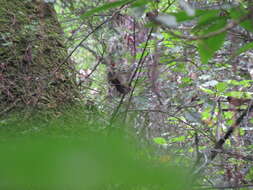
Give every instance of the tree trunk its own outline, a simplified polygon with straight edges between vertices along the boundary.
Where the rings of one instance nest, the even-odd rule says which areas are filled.
[[[78,94],[75,82],[75,73],[74,68],[69,60],[65,61],[67,55],[67,51],[63,44],[63,35],[59,22],[57,21],[56,14],[53,7],[50,3],[46,3],[42,0],[0,0],[0,114],[8,111],[13,108],[21,107],[23,108],[28,107],[49,108],[56,107],[63,103],[72,102]]]

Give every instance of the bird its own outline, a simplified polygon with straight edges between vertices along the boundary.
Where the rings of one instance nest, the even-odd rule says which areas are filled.
[[[240,106],[244,104],[249,103],[251,100],[252,102],[252,99],[238,98],[233,97],[229,96],[228,95],[227,100],[229,103],[230,104],[234,106]]]
[[[114,86],[115,86],[116,90],[120,93],[122,94],[126,94],[132,89],[128,86],[130,85],[124,84],[123,84],[122,80],[119,79],[121,78],[120,75],[117,73],[113,72],[109,71],[111,72],[108,72],[108,79],[110,83]]]

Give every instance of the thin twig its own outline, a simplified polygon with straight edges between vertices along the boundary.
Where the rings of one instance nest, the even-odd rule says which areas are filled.
[[[197,128],[197,127],[186,122],[180,118],[176,116],[171,114],[168,112],[160,110],[146,109],[130,109],[127,111],[131,111],[146,112],[157,112],[165,114],[176,119],[180,122],[190,127],[196,131],[200,133],[204,136],[208,138],[209,140],[213,141],[210,137],[206,135],[203,131]]]
[[[232,186],[233,185],[229,186],[197,186],[193,188],[195,189],[201,190],[216,189],[235,189],[242,188],[253,187],[253,184],[248,184],[244,185],[240,185]]]
[[[151,29],[148,37],[146,41],[146,43],[142,52],[142,54],[140,58],[136,68],[133,75],[132,76],[129,83],[129,86],[131,86],[131,84],[138,71],[141,66],[143,62],[144,59],[145,61],[144,55],[146,51],[147,46],[152,33],[153,29]],[[110,124],[112,124],[114,122],[115,118],[117,115],[120,108],[123,103],[124,99],[126,95],[127,94],[123,94],[123,96],[122,96],[120,101],[117,107],[113,113],[111,118],[110,120]],[[134,89],[136,85],[136,82],[135,85],[131,90],[131,92],[128,105],[130,104],[131,99],[133,92]],[[128,108],[127,109],[128,111]]]
[[[60,68],[61,67],[64,65],[73,54],[82,44],[82,43],[88,39],[90,35],[92,35],[94,33],[104,25],[114,18],[121,10],[125,5],[123,5],[118,9],[120,10],[118,10],[112,14],[112,16],[107,19],[103,22],[97,26],[83,38],[80,42],[69,54],[59,65],[51,74],[52,75],[54,75]],[[133,1],[126,3],[126,5],[128,4],[132,2]]]
[[[60,68],[60,67],[64,65],[73,54],[82,44],[84,41],[88,39],[90,35],[91,35],[99,29],[105,24],[111,20],[115,15],[114,13],[113,16],[107,19],[96,27],[96,28],[86,35],[81,41],[68,55],[59,65],[52,73],[53,76]]]
[[[124,120],[126,120],[127,113],[130,106],[130,103],[132,99],[134,90],[135,89],[139,79],[141,70],[142,70],[144,63],[145,60],[148,55],[148,53],[145,57],[144,55],[146,51],[150,38],[151,40],[151,35],[153,31],[153,28],[151,28],[151,29],[148,36],[143,50],[139,61],[137,65],[137,67],[135,71],[130,80],[129,84],[131,87],[131,84],[136,75],[137,75],[137,77],[134,84],[133,88],[131,89],[130,96],[128,102],[127,107],[125,111],[125,116]]]
[[[215,160],[213,159],[217,156],[218,152],[216,150],[222,149],[223,146],[227,139],[229,139],[232,134],[237,127],[239,126],[243,119],[247,114],[247,113],[252,111],[253,109],[253,105],[250,105],[248,109],[247,109],[241,114],[239,118],[237,118],[235,122],[228,130],[222,138],[215,144],[214,149],[211,153],[210,158],[210,160]]]
[[[21,99],[16,99],[13,103],[13,104],[6,108],[2,111],[0,112],[0,116],[3,115],[3,114],[8,112],[16,106],[16,105],[20,100]]]
[[[235,152],[231,152],[227,150],[222,150],[220,151],[219,152],[219,153],[224,154],[226,154],[236,159],[240,159],[246,161],[251,161],[252,163],[253,159],[253,156],[249,155],[243,155]]]

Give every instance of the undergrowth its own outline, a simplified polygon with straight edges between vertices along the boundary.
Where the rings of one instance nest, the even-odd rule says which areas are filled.
[[[106,116],[102,113],[89,111],[82,106],[73,106],[51,111],[29,111],[11,114],[7,117],[1,118],[0,127],[0,135],[1,139],[0,144],[0,189],[9,189],[30,190],[43,189],[54,190],[61,189],[80,190],[87,189],[91,190],[95,189],[102,190],[124,189],[131,190],[159,190],[166,189],[181,190],[190,189],[189,182],[186,178],[186,172],[183,168],[152,162],[146,158],[145,150],[140,150],[138,144],[127,129],[127,126],[120,125],[116,123],[110,126],[106,123]],[[114,127],[114,130],[108,130],[108,127]]]

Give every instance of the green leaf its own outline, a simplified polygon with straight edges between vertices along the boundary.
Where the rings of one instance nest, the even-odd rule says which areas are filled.
[[[185,140],[187,138],[184,136],[179,136],[181,137],[176,137],[171,139],[172,142],[181,142]]]
[[[241,128],[239,128],[239,130],[240,136],[244,136],[245,134],[245,130]]]
[[[253,177],[253,168],[250,168],[248,173],[247,174],[245,178],[247,180],[251,180]],[[253,146],[251,146],[250,149],[253,149]]]
[[[153,140],[155,143],[160,145],[167,144],[167,142],[164,138],[160,137],[155,137],[157,138],[153,138]]]
[[[243,92],[233,91],[231,92],[229,92],[224,95],[234,97],[238,98],[242,98],[244,93]]]
[[[228,83],[229,84],[236,86],[250,87],[251,86],[253,81],[251,80],[245,80],[239,81],[233,80],[229,80]]]
[[[176,17],[177,22],[181,22],[189,20],[191,20],[195,17],[193,16],[188,16],[186,12],[184,11],[179,11],[181,12],[173,13],[169,13],[172,15]]]
[[[208,27],[206,26],[213,24],[211,23],[215,22],[220,19],[219,13],[221,12],[217,10],[209,10],[204,13],[200,15],[197,26],[194,27],[193,31],[195,32],[199,30],[204,27]]]
[[[199,40],[198,43],[198,49],[202,63],[205,64],[207,64],[210,58],[212,58],[214,54],[223,44],[226,34],[226,32],[224,32],[219,34],[208,38]],[[210,26],[205,30],[201,31],[202,35],[211,33],[212,32],[216,31],[224,27],[225,27],[226,23],[227,23],[225,18],[220,18],[222,19],[218,20]]]
[[[185,77],[181,79],[182,83],[178,86],[181,88],[191,85],[192,85],[193,80],[192,79],[188,77]]]
[[[247,15],[248,13],[245,8],[241,7],[236,7],[238,8],[231,9],[230,14],[231,18],[235,19],[233,20],[238,20]],[[252,21],[249,19],[246,20],[242,22],[240,22],[240,26],[241,26],[247,30],[251,32],[253,32],[253,28]]]
[[[225,96],[231,96],[237,98],[252,98],[252,96],[250,92],[246,92],[236,91],[233,91],[226,93]]]
[[[134,3],[132,3],[131,7],[141,7],[146,5],[152,1],[149,0],[139,0],[135,1]]]
[[[175,16],[177,21],[177,22],[181,22],[186,21],[193,20],[193,19],[198,17],[205,13],[207,11],[200,10],[196,10],[195,14],[194,16],[190,16],[184,11],[180,11],[176,13],[168,13],[171,15]]]
[[[234,97],[239,98],[243,97],[244,93],[245,92],[234,91],[230,91],[232,92],[229,92],[224,95],[229,96],[230,96]]]
[[[251,32],[253,32],[253,28],[252,21],[248,19],[247,20],[239,24],[242,26],[242,27]]]
[[[220,82],[215,86],[218,92],[221,93],[226,91],[229,87],[227,83],[223,82]]]
[[[189,83],[193,80],[189,77],[184,77],[183,79],[182,77],[182,82],[187,83]]]
[[[253,42],[249,42],[251,43],[248,43],[244,45],[238,50],[237,49],[236,55],[238,55],[251,49],[253,49]]]
[[[91,16],[96,13],[103,11],[105,11],[109,9],[114,8],[127,4],[131,2],[133,2],[133,0],[123,0],[114,2],[106,3],[103,5],[99,7],[94,8],[88,11],[81,15],[81,18],[84,19],[86,17]]]
[[[215,92],[210,89],[202,87],[199,88],[204,92],[208,94],[215,94]]]
[[[224,112],[224,118],[227,119],[231,119],[233,117],[233,113],[231,112]]]
[[[236,86],[240,85],[240,82],[236,80],[229,80],[228,83]]]
[[[209,106],[207,109],[206,107],[206,109],[202,111],[201,115],[202,119],[206,119],[211,118],[211,110]]]
[[[171,71],[178,72],[184,72],[186,68],[186,65],[183,63],[177,63],[175,67],[171,69],[173,70]]]
[[[217,10],[209,10],[204,13],[205,14],[200,15],[200,17],[198,23],[199,24],[205,24],[211,21],[211,22],[215,20],[215,19],[219,17],[220,19],[219,13],[221,12]]]

